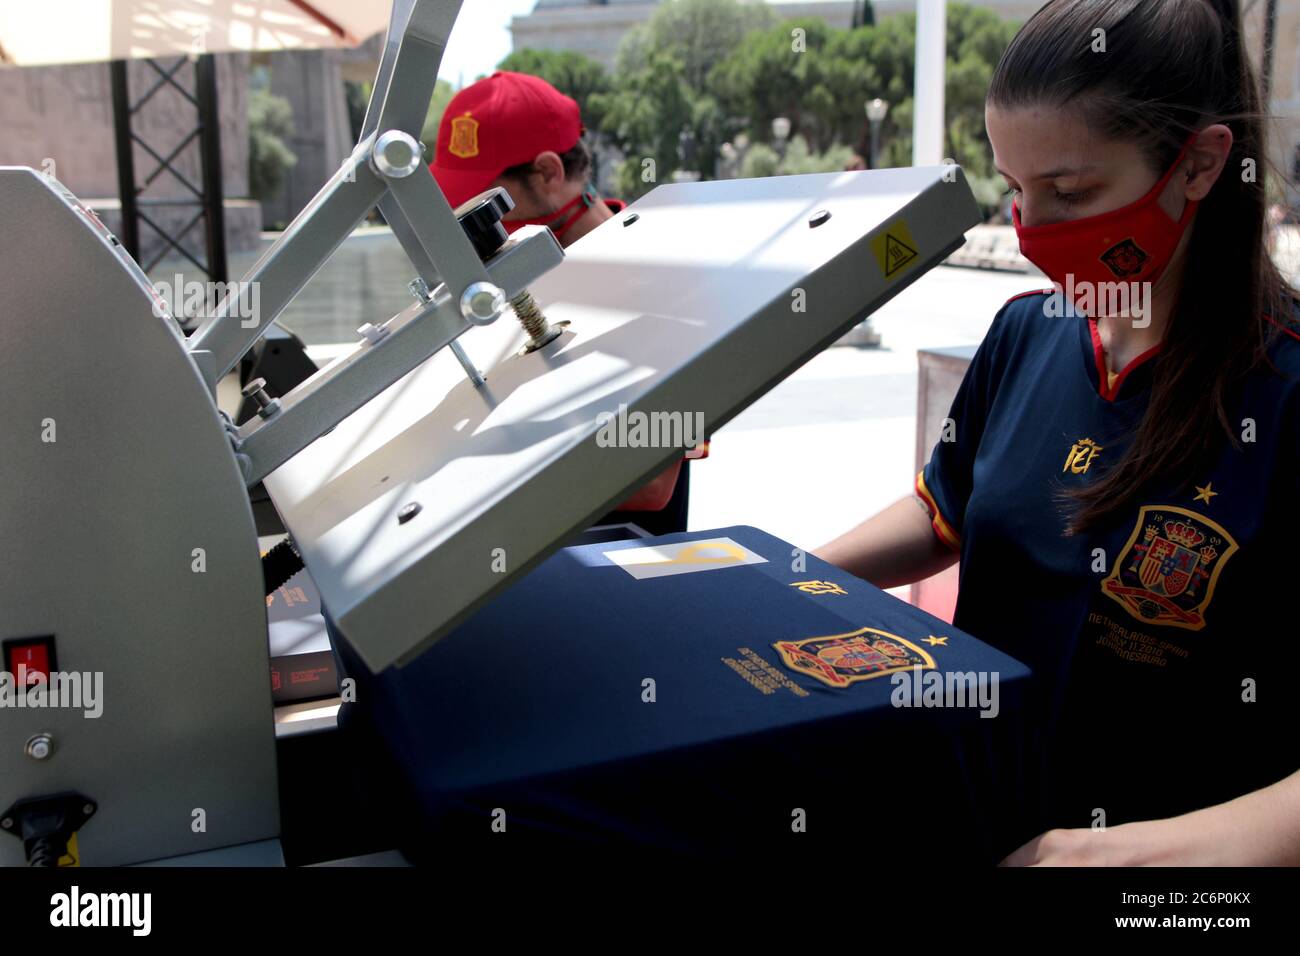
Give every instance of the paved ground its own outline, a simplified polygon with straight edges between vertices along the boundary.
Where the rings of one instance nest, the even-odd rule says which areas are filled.
[[[871,322],[883,338],[881,349],[834,347],[820,354],[718,433],[711,445],[711,457],[693,466],[691,527],[700,528],[736,523],[751,523],[803,547],[814,548],[910,491],[914,470],[918,348],[978,344],[997,310],[1010,295],[1037,286],[1035,277],[939,266],[877,312]]]

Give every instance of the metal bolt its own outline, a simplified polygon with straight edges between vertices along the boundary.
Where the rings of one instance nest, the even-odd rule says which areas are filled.
[[[521,324],[530,337],[524,351],[530,352],[540,348],[556,338],[561,332],[561,328],[551,326],[532,296],[527,290],[523,290],[511,300],[511,304]]]
[[[371,323],[366,323],[356,330],[364,339],[372,345],[376,344],[384,339],[389,333],[388,328],[376,326]]]
[[[251,381],[243,387],[242,394],[247,398],[252,398],[258,406],[258,414],[263,418],[268,418],[279,410],[279,400],[271,397],[265,390],[266,382],[265,378],[258,378]]]
[[[477,387],[485,384],[485,379],[480,371],[474,365],[461,345],[456,340],[448,344],[451,350],[473,384]],[[427,284],[423,278],[417,277],[408,284],[408,289],[414,297],[423,302],[430,302],[431,294]]]
[[[422,506],[417,502],[412,502],[402,507],[398,513],[398,518],[399,524],[405,524],[413,518],[422,510]]]
[[[14,822],[11,818],[6,817],[0,821],[0,828],[7,829],[12,829]]]
[[[432,297],[428,286],[423,278],[418,277],[408,282],[408,289],[414,297],[423,302],[426,302]]]
[[[90,803],[86,803],[83,807],[83,814],[88,817],[94,814],[96,808],[94,804]]]
[[[263,378],[257,378],[247,383],[241,390],[244,397],[249,398],[253,398],[260,406],[266,404],[271,400],[269,394],[265,392],[266,380]]]
[[[38,733],[29,738],[24,747],[25,754],[34,760],[45,760],[51,755],[53,748],[53,737],[47,733]]]
[[[459,342],[453,340],[449,345],[452,352],[472,382],[477,387],[483,385],[486,381],[482,374],[473,363]]]
[[[423,159],[422,149],[419,143],[408,134],[400,130],[389,130],[380,135],[376,140],[371,157],[372,165],[381,175],[391,178],[404,178],[412,174],[420,165]]]
[[[817,211],[810,217],[809,222],[810,228],[815,228],[823,224],[831,218],[831,214],[829,210],[822,209]]]
[[[472,325],[489,325],[497,319],[505,307],[505,298],[504,291],[496,285],[486,282],[476,282],[467,287],[460,300],[460,307],[463,315]]]

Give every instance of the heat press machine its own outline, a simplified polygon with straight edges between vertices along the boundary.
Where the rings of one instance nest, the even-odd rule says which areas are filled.
[[[71,848],[84,864],[283,862],[280,833],[303,810],[283,800],[269,684],[264,570],[247,491],[263,481],[291,537],[279,554],[300,557],[319,589],[358,694],[384,703],[366,714],[374,751],[395,763],[412,813],[431,822],[449,804],[494,814],[494,784],[563,775],[565,796],[605,820],[618,815],[616,778],[596,771],[678,744],[724,767],[736,741],[758,726],[812,757],[797,729],[837,722],[853,730],[827,756],[851,767],[855,752],[899,754],[907,739],[873,750],[871,712],[916,729],[911,712],[889,706],[885,680],[827,684],[808,669],[834,658],[829,674],[936,668],[951,649],[955,666],[1000,670],[1007,688],[1025,677],[1020,665],[813,559],[797,573],[787,545],[752,529],[720,529],[683,562],[699,534],[655,539],[656,561],[735,564],[694,574],[663,574],[619,563],[625,543],[559,551],[575,533],[683,452],[656,441],[607,441],[609,422],[697,417],[709,435],[949,254],[981,217],[958,166],[661,185],[564,252],[542,226],[507,235],[499,222],[511,200],[498,190],[453,211],[431,177],[417,140],[459,0],[397,0],[357,149],[223,303],[189,337],[112,234],[59,182],[26,168],[0,168],[0,282],[2,438],[0,447],[0,632],[7,665],[58,675],[102,676],[101,713],[70,706],[0,708],[0,863],[49,862]],[[259,413],[238,426],[217,407],[215,389],[358,223],[377,206],[411,261],[413,304],[397,315],[362,325],[355,348],[284,395],[253,394]],[[849,647],[779,651],[760,630],[725,635],[730,654],[692,639],[681,622],[739,604],[812,617],[805,631],[848,639]],[[909,813],[880,780],[842,813],[841,832],[886,828]],[[566,829],[546,785],[506,829]],[[664,788],[682,790],[696,761],[658,763]],[[670,677],[667,660],[709,662],[693,685]],[[826,580],[841,590],[851,612],[812,606]],[[666,816],[634,827],[672,844],[679,833]],[[714,680],[754,699],[719,709]],[[671,627],[668,606],[677,608],[677,634],[657,645],[649,635]],[[620,663],[618,704],[602,661]],[[658,703],[641,701],[658,672]],[[250,317],[252,283],[260,290],[260,312]],[[906,833],[934,827],[914,818]]]

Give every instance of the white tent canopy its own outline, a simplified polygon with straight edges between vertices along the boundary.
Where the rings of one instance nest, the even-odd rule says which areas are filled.
[[[387,28],[391,10],[391,0],[45,0],[21,2],[0,2],[0,65],[19,66],[157,57],[235,51],[308,49],[352,47]]]

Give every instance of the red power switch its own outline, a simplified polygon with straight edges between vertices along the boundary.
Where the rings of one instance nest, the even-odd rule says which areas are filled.
[[[48,685],[54,666],[54,638],[50,637],[21,638],[5,641],[3,645],[4,669],[17,681],[20,676],[20,669],[28,686],[40,680],[34,675],[41,674]]]

